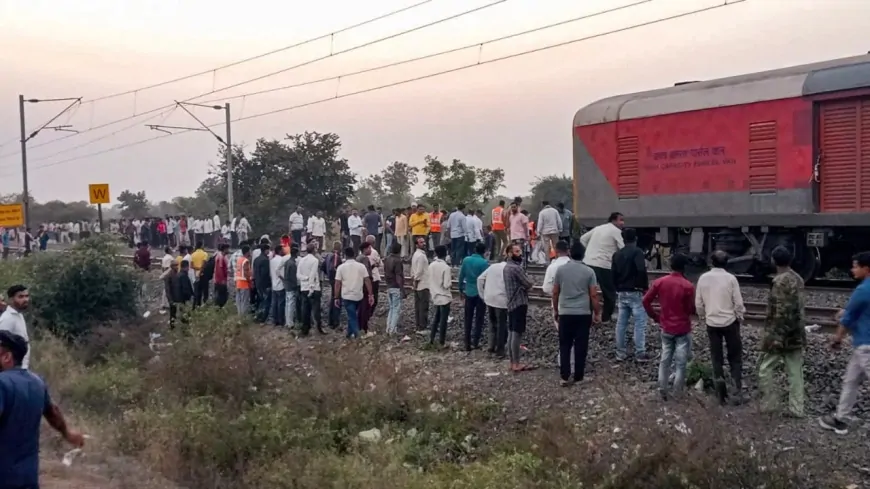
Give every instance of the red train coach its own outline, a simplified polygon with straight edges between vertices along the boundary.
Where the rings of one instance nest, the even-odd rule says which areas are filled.
[[[627,224],[640,230],[641,244],[653,254],[662,248],[690,253],[700,267],[711,250],[727,250],[733,272],[763,275],[770,271],[770,251],[778,245],[788,246],[796,255],[795,269],[807,279],[837,268],[848,269],[853,252],[870,249],[870,94],[870,55],[865,55],[709,81],[679,83],[674,87],[602,99],[578,111],[573,122],[575,212],[582,226],[600,225],[613,210],[625,214]]]

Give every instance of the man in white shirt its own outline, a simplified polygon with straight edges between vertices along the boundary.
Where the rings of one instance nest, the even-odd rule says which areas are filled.
[[[432,302],[435,307],[435,314],[431,325],[430,344],[434,344],[437,333],[440,347],[445,347],[446,341],[447,322],[450,312],[452,277],[450,266],[446,264],[447,249],[442,244],[434,249],[436,258],[429,266],[428,272],[429,276],[429,290]]]
[[[171,248],[167,246],[164,250],[164,255],[161,259],[161,272],[162,270],[161,280],[165,278],[169,271],[172,264],[175,260],[173,253]],[[164,289],[161,300],[161,311],[167,310],[169,306],[168,298],[166,295],[165,286]]]
[[[542,201],[543,209],[539,212],[537,222],[536,229],[542,241],[543,249],[547,261],[549,261],[551,247],[559,240],[563,225],[561,216],[555,208],[551,207],[548,201]]]
[[[355,250],[359,250],[359,247],[362,241],[362,237],[363,225],[362,220],[358,213],[358,209],[352,209],[351,214],[348,218],[348,223],[349,233],[351,240],[351,244]]]
[[[313,315],[318,334],[326,334],[322,327],[321,310],[321,300],[320,261],[316,253],[317,245],[312,242],[307,245],[307,254],[299,260],[297,267],[297,277],[302,308],[302,323],[301,336],[307,336],[311,328]]]
[[[295,212],[292,213],[289,218],[289,229],[293,242],[301,246],[302,236],[304,228],[304,218],[302,214],[302,207],[297,205]]]
[[[720,402],[724,404],[729,398],[724,377],[723,340],[726,348],[731,377],[736,391],[731,398],[733,404],[743,403],[742,380],[742,345],[740,335],[740,326],[746,311],[738,282],[735,276],[725,270],[729,256],[723,251],[715,251],[711,256],[711,269],[700,277],[696,287],[695,306],[700,323],[706,327],[709,340],[714,383]]]
[[[235,228],[237,233],[239,242],[246,241],[248,238],[248,236],[252,229],[244,213],[240,213],[240,218]]]
[[[28,289],[23,285],[14,285],[7,290],[7,295],[8,301],[6,309],[0,316],[0,330],[4,330],[19,336],[30,343],[24,316],[21,314],[29,308],[30,296]],[[29,348],[23,360],[22,365],[23,370],[29,369],[29,361],[32,348]]]
[[[347,311],[348,323],[347,337],[352,339],[359,338],[359,330],[358,313],[360,302],[367,299],[370,304],[374,303],[371,282],[368,271],[365,265],[356,260],[356,252],[354,248],[348,246],[345,250],[345,261],[336,269],[335,284],[333,295],[337,308],[343,303]]]
[[[367,235],[365,239],[371,246],[371,250],[368,256],[368,258],[371,268],[371,274],[373,293],[375,298],[374,302],[373,309],[377,307],[378,301],[379,287],[382,276],[383,261],[375,245],[377,241],[377,237],[374,235]]]
[[[417,330],[421,331],[427,328],[430,297],[429,284],[429,262],[426,253],[426,244],[424,238],[418,237],[415,242],[416,250],[412,257],[411,266],[411,277],[414,285],[415,307],[415,322]]]
[[[615,309],[617,295],[611,269],[613,255],[625,246],[621,231],[624,226],[624,219],[621,213],[615,212],[610,215],[609,222],[598,226],[587,232],[580,237],[580,242],[587,249],[583,262],[594,270],[604,300],[602,318],[602,322],[609,322]]]
[[[474,210],[469,210],[468,214],[465,217],[464,230],[465,228],[465,250],[464,255],[465,257],[473,255],[476,244],[483,240],[482,229],[482,222],[476,215]]]
[[[478,292],[483,299],[489,310],[490,325],[489,346],[488,351],[503,359],[506,355],[506,345],[508,332],[507,323],[507,303],[506,288],[504,278],[504,269],[506,262],[502,261],[489,266],[477,279]]]
[[[282,327],[286,325],[285,310],[286,296],[284,288],[284,265],[286,260],[291,258],[285,256],[285,252],[282,246],[278,245],[274,247],[272,258],[269,261],[269,268],[271,283],[271,315],[275,324],[273,325]]]
[[[222,227],[221,221],[219,216],[219,212],[216,210],[213,217],[211,219],[212,223],[211,226],[213,234],[212,240],[214,248],[217,249],[221,243],[221,239],[224,234]]]
[[[209,219],[204,219],[200,222],[202,222],[203,230],[202,229],[203,237],[203,241],[208,248],[217,249],[217,241],[213,238],[215,238],[215,229],[213,220]]]
[[[569,247],[567,242],[563,241],[557,241],[555,244],[555,250],[557,257],[549,265],[546,270],[542,288],[543,292],[548,295],[552,295],[557,270],[566,263],[570,261],[568,254],[569,252]]]
[[[312,241],[317,243],[316,251],[318,252],[324,249],[324,238],[326,230],[326,225],[325,220],[322,216],[322,211],[317,211],[316,216],[309,217],[307,225],[307,232],[312,237]]]

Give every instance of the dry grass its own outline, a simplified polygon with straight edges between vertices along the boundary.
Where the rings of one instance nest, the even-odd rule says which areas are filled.
[[[431,392],[412,384],[413,374],[374,351],[335,343],[298,343],[274,331],[205,311],[194,318],[190,326],[165,339],[173,343],[155,361],[147,346],[147,324],[102,331],[89,343],[72,348],[49,337],[35,345],[35,366],[48,380],[61,403],[97,437],[88,451],[105,454],[100,462],[135,461],[141,476],[194,488],[297,488],[350,487],[363,489],[424,488],[677,488],[823,488],[799,462],[731,434],[727,420],[697,412],[706,408],[683,403],[668,417],[652,419],[660,409],[645,409],[640,400],[623,398],[615,391],[606,402],[609,423],[579,423],[547,413],[524,424],[504,423],[498,406],[469,401],[459,393]],[[377,427],[383,434],[379,443],[362,442],[358,433]],[[694,425],[690,419],[708,420]]]

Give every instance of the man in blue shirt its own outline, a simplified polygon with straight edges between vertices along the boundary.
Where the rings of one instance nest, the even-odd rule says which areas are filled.
[[[849,432],[845,420],[856,403],[858,391],[865,376],[870,376],[870,279],[870,252],[862,252],[852,257],[852,274],[860,283],[851,296],[845,308],[838,313],[839,326],[832,344],[833,348],[839,348],[847,332],[852,334],[853,351],[844,376],[839,402],[835,414],[820,418],[819,422],[822,427],[841,435]]]
[[[11,234],[9,228],[4,228],[2,235],[2,259],[6,259],[8,258],[10,242],[11,242]]]
[[[449,217],[447,223],[451,239],[450,245],[451,265],[454,268],[458,268],[465,255],[465,239],[466,233],[465,224],[466,218],[464,210],[465,208],[464,204],[459,204]]]
[[[79,448],[84,445],[84,437],[79,433],[69,429],[59,408],[51,400],[45,385],[41,378],[20,367],[23,359],[28,350],[28,344],[23,338],[6,331],[0,331],[0,489],[38,489],[40,423],[43,416],[68,442]]]
[[[465,350],[480,349],[479,343],[481,337],[486,308],[477,288],[477,278],[488,268],[489,264],[484,255],[486,251],[486,245],[482,242],[477,242],[475,246],[475,253],[462,261],[458,282],[460,294],[465,300],[465,319],[464,326]],[[474,322],[474,327],[472,335],[472,322]]]

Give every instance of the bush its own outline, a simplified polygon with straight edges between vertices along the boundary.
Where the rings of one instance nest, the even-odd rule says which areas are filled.
[[[507,421],[496,401],[474,402],[460,392],[433,390],[417,383],[417,376],[382,350],[334,339],[295,341],[285,332],[207,307],[191,312],[190,322],[167,334],[157,357],[147,347],[148,323],[126,326],[101,324],[75,343],[48,337],[34,342],[34,370],[44,375],[57,399],[72,416],[100,426],[96,438],[108,452],[119,453],[175,483],[194,489],[311,489],[329,487],[368,489],[624,489],[685,489],[706,487],[794,489],[833,487],[810,479],[811,462],[800,459],[799,452],[776,452],[775,446],[743,438],[725,413],[686,402],[663,405],[615,388],[596,401],[594,420],[569,412],[566,417],[550,418],[545,411],[521,423]],[[136,297],[136,274],[112,257],[112,247],[94,240],[63,256],[49,255],[2,265],[0,277],[32,284],[37,311],[46,328],[68,338],[90,331],[95,318],[113,318],[130,314]],[[41,274],[48,270],[89,291],[82,300]],[[380,440],[368,440],[360,434],[379,429]],[[123,296],[122,305],[110,305],[108,297]],[[83,312],[82,304],[101,312]],[[764,433],[749,426],[745,433]]]
[[[807,470],[787,454],[772,454],[764,444],[742,439],[729,428],[731,421],[688,403],[661,419],[660,405],[622,397],[616,390],[606,398],[600,422],[580,422],[542,416],[525,424],[503,423],[500,405],[467,401],[460,392],[448,395],[413,386],[414,374],[378,354],[347,346],[342,342],[296,343],[281,332],[206,308],[193,313],[190,323],[169,334],[158,359],[135,361],[135,357],[111,355],[90,367],[74,369],[73,386],[59,386],[65,402],[103,419],[113,448],[187,488],[220,489],[356,487],[361,489],[598,488],[684,489],[700,487],[765,487],[769,489],[819,487],[807,483]],[[363,441],[359,433],[375,428],[381,431],[380,442]],[[617,435],[612,426],[624,427]]]
[[[128,319],[136,315],[136,302],[140,288],[138,275],[132,268],[121,264],[117,249],[108,237],[99,236],[77,243],[68,253],[38,253],[24,260],[7,261],[0,264],[0,284],[4,289],[16,283],[25,284],[30,288],[34,321],[32,326],[44,327],[57,336],[67,339],[75,339],[87,334],[92,326],[111,320]]]

